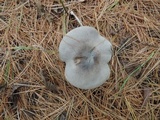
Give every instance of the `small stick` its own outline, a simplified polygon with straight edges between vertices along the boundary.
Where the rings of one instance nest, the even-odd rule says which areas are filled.
[[[83,25],[79,18],[75,15],[73,11],[71,11],[70,14],[73,15],[80,25],[80,26],[84,26]],[[67,14],[69,14],[66,7],[65,6],[62,0],[60,0],[60,4],[61,3],[64,10]],[[83,1],[85,0],[81,0]]]
[[[84,26],[83,25],[79,18],[75,15],[73,11],[71,11],[70,14],[73,15],[80,25],[80,26]]]

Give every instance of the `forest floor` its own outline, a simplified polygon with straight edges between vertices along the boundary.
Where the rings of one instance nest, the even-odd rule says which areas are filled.
[[[59,0],[0,0],[0,120],[75,120],[160,120],[160,0],[75,0],[59,2]],[[112,43],[114,52],[109,65],[111,69],[111,76],[103,85],[97,88],[89,90],[82,90],[74,87],[67,82],[64,75],[64,70],[65,64],[59,60],[58,48],[63,36],[69,31],[79,26],[80,26],[74,16],[70,15],[70,11],[73,11],[82,22],[83,25],[95,27],[99,32],[102,35]]]

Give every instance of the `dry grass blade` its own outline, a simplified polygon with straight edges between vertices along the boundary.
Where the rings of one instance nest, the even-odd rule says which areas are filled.
[[[150,88],[145,87],[144,90],[144,100],[142,106],[142,107],[147,104],[147,103],[149,99],[150,94],[151,96],[151,92]]]
[[[128,81],[131,76],[135,73],[142,67],[153,57],[155,53],[153,51],[151,54],[145,62],[139,66],[129,75],[128,76],[124,81],[124,82],[120,88],[120,93]]]

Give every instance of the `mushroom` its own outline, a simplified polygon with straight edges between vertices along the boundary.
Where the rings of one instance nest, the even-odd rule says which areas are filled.
[[[83,89],[92,89],[100,86],[101,85],[109,78],[110,74],[110,69],[108,65],[109,60],[110,61],[112,54],[112,46],[110,42],[99,34],[98,32],[95,28],[87,26],[82,26],[72,30],[65,35],[62,40],[59,47],[59,55],[61,60],[66,63],[65,72],[65,76],[68,82],[72,85],[78,88]]]

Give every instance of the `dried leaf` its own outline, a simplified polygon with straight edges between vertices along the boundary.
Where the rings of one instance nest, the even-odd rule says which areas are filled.
[[[44,76],[44,74],[42,70],[40,72],[41,79],[43,80],[44,84],[48,90],[49,90],[53,93],[58,93],[58,91],[56,85],[49,81],[48,82]]]
[[[67,112],[65,111],[63,112],[62,112],[58,118],[58,120],[67,120]]]
[[[54,93],[58,93],[57,88],[54,84],[49,81],[45,81],[45,85],[47,89]]]
[[[19,97],[20,97],[18,93],[20,88],[23,86],[13,85],[12,91],[9,98],[8,99],[9,103],[10,101],[10,106],[13,108],[17,106],[17,104]]]
[[[151,89],[149,87],[145,87],[144,90],[144,95],[143,93],[144,99],[143,103],[141,107],[145,106],[147,103],[151,94]]]
[[[1,82],[3,83],[0,82],[0,91],[4,89],[7,85],[6,81],[5,83]]]
[[[45,15],[45,11],[44,6],[41,5],[40,1],[36,1],[37,11],[37,19],[38,19]]]

